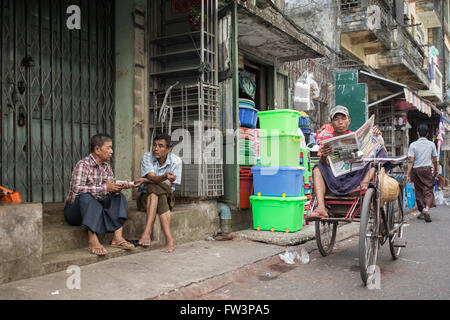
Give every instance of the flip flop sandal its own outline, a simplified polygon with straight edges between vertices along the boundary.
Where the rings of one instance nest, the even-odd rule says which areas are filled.
[[[119,248],[127,250],[131,250],[135,248],[135,246],[129,242],[125,240],[124,240],[117,244],[112,244],[111,242],[111,247]]]

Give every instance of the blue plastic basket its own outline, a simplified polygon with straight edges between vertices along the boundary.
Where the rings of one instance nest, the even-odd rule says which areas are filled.
[[[241,106],[240,104],[239,109],[239,119],[242,127],[253,128],[251,129],[256,128],[256,127],[258,116],[257,117],[258,110],[254,108],[246,106]]]
[[[251,168],[253,175],[254,194],[264,196],[291,197],[296,196],[300,196],[303,183],[303,178],[304,168],[302,167],[275,167],[253,167]]]

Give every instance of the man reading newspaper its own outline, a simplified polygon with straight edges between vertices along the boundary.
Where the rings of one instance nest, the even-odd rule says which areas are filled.
[[[333,147],[333,150],[339,149],[341,155],[345,155],[347,151],[349,156],[356,151],[361,150],[365,157],[375,156],[380,157],[387,157],[386,151],[380,130],[373,126],[373,117],[356,132],[354,133],[348,130],[351,121],[347,107],[337,105],[331,111],[330,116],[331,122],[326,128],[319,133],[316,144],[321,145],[320,154],[320,161],[313,169],[314,192],[318,202],[318,206],[309,214],[307,218],[324,218],[328,217],[324,199],[327,190],[336,195],[345,195],[357,190],[358,187],[367,188],[368,183],[373,177],[375,172],[375,168],[370,168],[370,164],[350,164],[349,162],[341,159],[331,152]],[[329,138],[332,143],[326,143]],[[372,139],[374,135],[377,139]]]

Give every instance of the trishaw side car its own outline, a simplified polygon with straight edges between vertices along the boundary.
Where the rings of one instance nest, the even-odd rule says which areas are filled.
[[[365,286],[375,269],[379,247],[388,241],[392,258],[397,260],[402,248],[406,247],[406,240],[404,236],[404,228],[405,222],[404,218],[403,205],[404,172],[402,166],[406,157],[406,156],[395,158],[370,158],[358,160],[370,163],[375,169],[375,175],[366,188],[361,187],[353,193],[342,196],[325,193],[325,202],[328,212],[328,218],[305,218],[309,221],[315,221],[315,232],[318,249],[322,256],[327,256],[332,252],[336,237],[338,223],[360,222],[359,243],[359,261],[361,278]],[[397,198],[389,203],[381,201],[380,176],[383,161],[389,161],[392,167],[401,168],[402,172],[396,172],[395,177],[399,183],[400,189]],[[311,204],[307,212],[312,211],[317,207],[317,200],[313,194],[311,198]]]

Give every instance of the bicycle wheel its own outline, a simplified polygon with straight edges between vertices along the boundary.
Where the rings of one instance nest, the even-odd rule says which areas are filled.
[[[337,222],[317,221],[315,223],[315,232],[317,245],[320,253],[324,257],[330,254],[332,251],[335,243],[337,226]]]
[[[369,267],[377,264],[376,263],[379,243],[378,233],[380,220],[378,215],[376,194],[376,190],[370,187],[366,192],[363,201],[361,212],[359,243],[359,255],[360,273],[362,281],[366,286],[369,275]]]
[[[404,237],[403,210],[403,198],[400,192],[398,199],[392,202],[389,202],[388,207],[388,217],[389,229],[392,230],[395,228],[399,228],[394,234],[389,237],[389,244],[391,255],[394,260],[398,258],[400,254],[402,248],[405,244]]]

